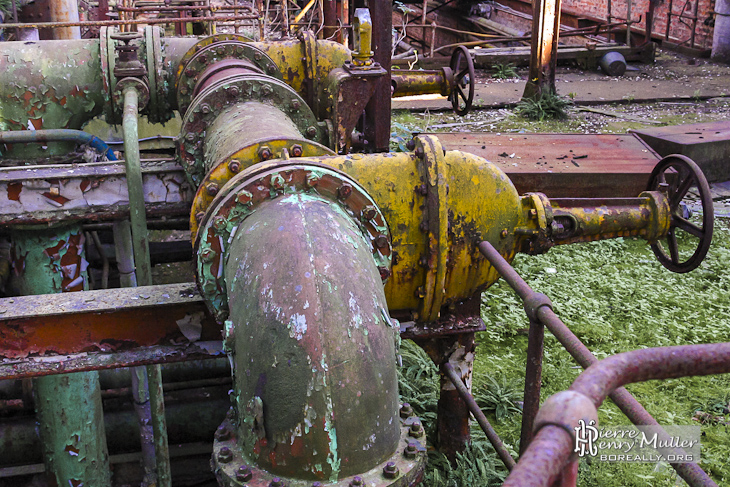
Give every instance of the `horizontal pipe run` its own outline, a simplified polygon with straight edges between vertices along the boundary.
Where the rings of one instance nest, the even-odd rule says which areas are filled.
[[[498,435],[484,414],[481,410],[473,397],[469,392],[463,382],[454,368],[450,363],[447,362],[442,365],[442,371],[449,378],[456,388],[459,393],[460,397],[464,400],[473,416],[477,421],[507,469],[511,471],[515,465],[515,461],[506,449]]]
[[[75,142],[79,144],[87,144],[94,149],[100,154],[106,156],[108,160],[113,161],[118,160],[113,151],[106,143],[96,136],[80,130],[64,129],[50,129],[48,130],[30,130],[8,131],[0,132],[0,143],[11,144],[45,143],[50,142]]]
[[[3,28],[23,28],[48,29],[78,26],[81,27],[93,27],[131,25],[137,25],[142,24],[147,25],[166,24],[185,23],[194,22],[198,23],[207,22],[229,22],[239,20],[255,20],[259,18],[259,14],[250,14],[246,15],[220,16],[210,16],[190,18],[143,19],[133,20],[115,20],[93,21],[65,22],[22,23],[9,23],[3,24]]]
[[[631,383],[691,376],[720,374],[730,372],[730,343],[718,343],[716,344],[706,344],[652,348],[621,353],[607,358],[589,367],[571,385],[570,389],[582,393],[591,399],[597,407],[602,403],[610,392],[621,386]]]
[[[535,312],[537,319],[545,325],[571,355],[584,369],[599,361],[590,351],[557,316],[549,306],[540,306]],[[489,242],[485,241],[479,244],[480,251],[520,297],[523,302],[537,294],[530,287]],[[634,425],[652,425],[659,426],[659,424],[633,396],[624,387],[619,387],[609,396]],[[677,473],[686,481],[692,485],[715,485],[709,476],[695,463],[683,463],[679,464],[671,464]]]

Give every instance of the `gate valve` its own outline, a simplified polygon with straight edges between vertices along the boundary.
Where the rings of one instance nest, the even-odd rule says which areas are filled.
[[[111,38],[120,42],[115,48],[118,54],[118,58],[113,71],[114,76],[118,79],[129,77],[141,78],[147,75],[146,67],[140,61],[138,55],[139,46],[131,43],[133,41],[143,36],[137,32],[120,32],[110,35]]]

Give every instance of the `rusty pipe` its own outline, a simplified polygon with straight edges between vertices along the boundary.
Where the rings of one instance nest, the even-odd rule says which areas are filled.
[[[465,401],[471,413],[477,421],[507,469],[511,471],[515,465],[515,461],[505,447],[501,440],[476,402],[473,396],[471,395],[453,366],[449,362],[445,362],[441,367],[443,372],[455,386],[461,398]]]
[[[536,320],[545,325],[571,355],[585,369],[599,361],[571,330],[564,324],[552,310],[549,300],[545,301],[540,294],[535,292],[531,288],[490,243],[485,241],[479,245],[479,250],[497,271],[517,293],[525,304],[525,309],[529,317]],[[658,423],[634,397],[624,387],[619,387],[610,394],[610,398],[621,410],[634,425],[658,425]],[[712,482],[708,475],[695,463],[671,464],[675,471],[688,483]]]
[[[571,385],[570,390],[579,393],[591,401],[597,409],[610,393],[620,387],[630,383],[690,376],[712,375],[730,372],[730,343],[710,344],[653,348],[633,351],[611,356],[592,365],[582,373]],[[505,487],[531,485],[550,485],[567,464],[572,452],[574,443],[572,438],[565,429],[554,425],[549,425],[539,430],[535,438],[505,483]],[[683,476],[689,485],[716,485],[708,476],[687,478]]]
[[[452,93],[454,85],[454,75],[452,69],[445,67],[438,70],[393,70],[391,73],[391,79],[392,97],[398,97],[428,94],[439,94],[443,96],[448,96]]]

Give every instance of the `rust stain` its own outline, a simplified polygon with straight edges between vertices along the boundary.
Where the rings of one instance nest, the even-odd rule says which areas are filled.
[[[62,206],[69,201],[71,201],[69,199],[59,194],[54,194],[50,192],[45,192],[41,195],[52,201],[56,203],[57,205]]]
[[[20,194],[23,187],[22,183],[18,182],[9,183],[7,189],[8,199],[14,201],[20,201]]]
[[[87,178],[85,178],[81,181],[80,185],[80,189],[82,193],[87,191],[91,185],[91,181]]]

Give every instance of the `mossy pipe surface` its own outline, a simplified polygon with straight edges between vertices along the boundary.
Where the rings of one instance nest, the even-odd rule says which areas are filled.
[[[225,328],[225,347],[231,358],[234,378],[234,406],[238,412],[237,441],[244,459],[273,474],[289,478],[333,481],[371,469],[395,453],[399,440],[398,397],[395,342],[399,332],[389,317],[381,277],[373,256],[372,246],[355,220],[339,206],[314,194],[298,193],[266,201],[241,222],[227,250],[226,281],[230,312]]]

